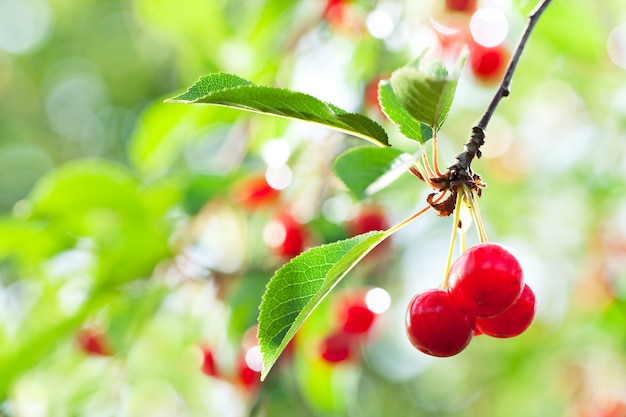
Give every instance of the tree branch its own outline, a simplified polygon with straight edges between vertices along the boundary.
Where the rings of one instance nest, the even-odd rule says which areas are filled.
[[[481,155],[480,148],[485,142],[485,132],[488,124],[502,98],[507,97],[510,93],[510,86],[513,75],[516,69],[522,52],[530,35],[538,20],[549,4],[552,0],[541,0],[532,12],[528,15],[525,28],[519,41],[514,51],[514,53],[500,85],[485,112],[476,126],[472,128],[472,133],[470,138],[464,146],[464,151],[456,156],[456,162],[449,169],[449,177],[451,185],[463,183],[475,183],[476,177],[471,170],[471,163],[474,158],[480,158]]]

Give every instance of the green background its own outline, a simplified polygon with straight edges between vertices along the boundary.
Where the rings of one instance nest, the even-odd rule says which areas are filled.
[[[331,368],[315,357],[315,346],[332,325],[332,296],[308,322],[293,356],[276,368],[258,391],[248,392],[236,383],[204,375],[200,370],[202,344],[216,346],[226,375],[232,372],[245,331],[254,325],[264,286],[282,261],[269,255],[262,238],[263,225],[284,207],[297,207],[319,244],[346,237],[346,231],[328,207],[335,203],[357,207],[374,203],[383,206],[392,224],[421,209],[429,189],[408,175],[364,202],[356,202],[332,175],[332,160],[340,150],[362,142],[310,125],[214,107],[162,103],[210,72],[230,71],[257,83],[303,91],[352,111],[364,112],[384,124],[395,147],[411,152],[418,148],[362,102],[366,84],[379,76],[385,76],[419,54],[432,36],[429,17],[446,18],[441,1],[356,1],[348,6],[350,19],[340,24],[322,20],[323,1],[126,0],[0,0],[0,416],[245,416],[256,413],[269,416],[488,416],[601,416],[626,401],[626,109],[626,72],[609,59],[606,42],[612,29],[626,21],[626,9],[620,0],[598,2],[554,0],[531,37],[513,80],[511,96],[503,101],[488,129],[484,156],[472,165],[488,185],[479,203],[489,239],[513,247],[538,298],[538,316],[530,330],[508,341],[479,337],[461,354],[449,359],[432,359],[412,349],[404,333],[404,311],[412,294],[441,283],[452,221],[427,214],[392,237],[391,252],[347,275],[337,293],[365,286],[383,286],[392,296],[392,307],[379,319],[374,337],[363,345],[359,360]],[[496,87],[478,83],[465,68],[449,117],[439,134],[441,165],[451,165]],[[291,149],[288,161],[294,179],[275,205],[249,212],[233,196],[233,187],[267,168],[263,156],[270,142]],[[113,356],[85,356],[77,347],[75,335],[83,325],[104,329]],[[505,45],[513,47],[532,2],[484,2],[506,12],[511,26]],[[381,8],[393,19],[395,30],[385,41],[372,37],[364,27],[369,12]],[[472,228],[469,243],[478,241]]]

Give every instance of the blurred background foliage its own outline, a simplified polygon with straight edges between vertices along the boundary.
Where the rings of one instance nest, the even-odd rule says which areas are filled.
[[[552,2],[529,42],[513,82],[511,97],[502,102],[489,129],[483,157],[473,165],[488,184],[480,203],[489,238],[515,249],[538,299],[538,319],[524,335],[508,340],[477,338],[464,353],[449,359],[431,359],[413,349],[404,334],[404,312],[411,295],[442,282],[451,221],[428,214],[397,234],[353,272],[309,320],[268,380],[259,385],[253,364],[242,365],[242,355],[254,350],[254,326],[261,295],[271,274],[300,247],[338,240],[356,232],[353,221],[362,211],[375,210],[391,225],[420,209],[429,190],[406,174],[386,190],[357,202],[332,175],[331,162],[338,152],[359,142],[318,127],[220,108],[162,103],[211,71],[230,71],[259,83],[303,91],[352,111],[365,112],[388,127],[393,145],[411,153],[417,149],[384,120],[371,97],[371,85],[426,49],[435,57],[445,52],[441,26],[467,25],[468,16],[444,9],[444,1],[354,0],[329,11],[325,1],[163,0],[0,0],[0,414],[10,416],[449,416],[626,416],[626,8],[621,0]],[[348,360],[330,364],[320,357],[320,342],[338,326],[336,308],[342,296],[374,287],[384,288],[392,303]],[[465,66],[452,111],[440,135],[441,164],[450,164],[488,103],[497,83],[482,81]],[[479,8],[493,8],[506,18],[502,45],[511,52],[533,1],[479,0]],[[295,249],[282,247],[269,223],[286,218],[297,233]],[[265,176],[274,190],[257,188]]]

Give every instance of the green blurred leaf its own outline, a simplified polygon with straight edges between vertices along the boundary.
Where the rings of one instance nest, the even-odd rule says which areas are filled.
[[[293,119],[316,123],[365,139],[379,145],[388,145],[388,138],[386,133],[380,125],[367,117],[359,114],[349,113],[331,104],[327,103],[307,94],[271,87],[259,86],[247,80],[232,74],[224,73],[216,73],[203,77],[184,93],[167,100],[166,102],[195,103],[203,103],[217,105]]]
[[[74,239],[66,235],[50,229],[45,222],[35,222],[10,218],[0,219],[0,250],[0,258],[14,256],[25,264],[35,263],[47,258],[63,249],[70,247],[74,243]]]
[[[189,178],[187,183],[184,187],[182,202],[184,210],[189,214],[197,214],[208,201],[219,194],[229,190],[235,180],[235,176],[211,175],[194,175]]]
[[[358,262],[388,236],[385,232],[371,232],[351,238],[313,248],[294,258],[278,270],[269,282],[260,307],[258,335],[263,356],[263,370],[260,378],[264,379],[284,349],[306,319],[325,297]]]
[[[368,187],[369,187],[383,176],[393,169],[399,164],[411,158],[409,155],[395,148],[380,148],[368,146],[363,146],[350,149],[339,156],[335,161],[333,167],[336,174],[348,188],[357,198],[362,199],[366,197],[369,193]]]
[[[424,123],[437,131],[446,119],[452,103],[458,80],[456,76],[450,76],[445,68],[436,63],[425,69],[418,60],[393,72],[390,81],[393,92],[398,101],[405,110],[393,112],[395,118],[401,120],[409,126],[404,128],[414,135],[416,135],[417,126],[409,120],[405,120],[408,115],[415,120]],[[392,106],[395,100],[387,94],[388,105]]]
[[[160,102],[156,102],[143,113],[128,144],[128,150],[129,158],[135,168],[145,175],[154,175],[167,171],[179,157],[185,144],[205,134],[206,120],[219,121],[224,119],[224,112],[220,113],[207,114],[206,109],[196,109],[192,110],[170,106]]]
[[[156,262],[169,254],[167,243],[170,230],[164,219],[168,210],[178,201],[178,191],[175,184],[167,182],[158,182],[144,187],[124,166],[103,160],[91,159],[68,163],[40,180],[29,197],[32,207],[31,218],[35,221],[48,222],[50,227],[76,238],[89,238],[94,244],[94,250],[99,259],[99,276],[104,279],[123,282],[150,274]]]

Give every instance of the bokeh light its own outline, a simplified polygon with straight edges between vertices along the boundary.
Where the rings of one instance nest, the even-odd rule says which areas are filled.
[[[473,15],[470,22],[470,31],[474,40],[481,45],[488,47],[492,47],[501,43],[505,40],[509,30],[509,24],[506,15],[499,9],[488,7],[490,8],[479,8]]]

